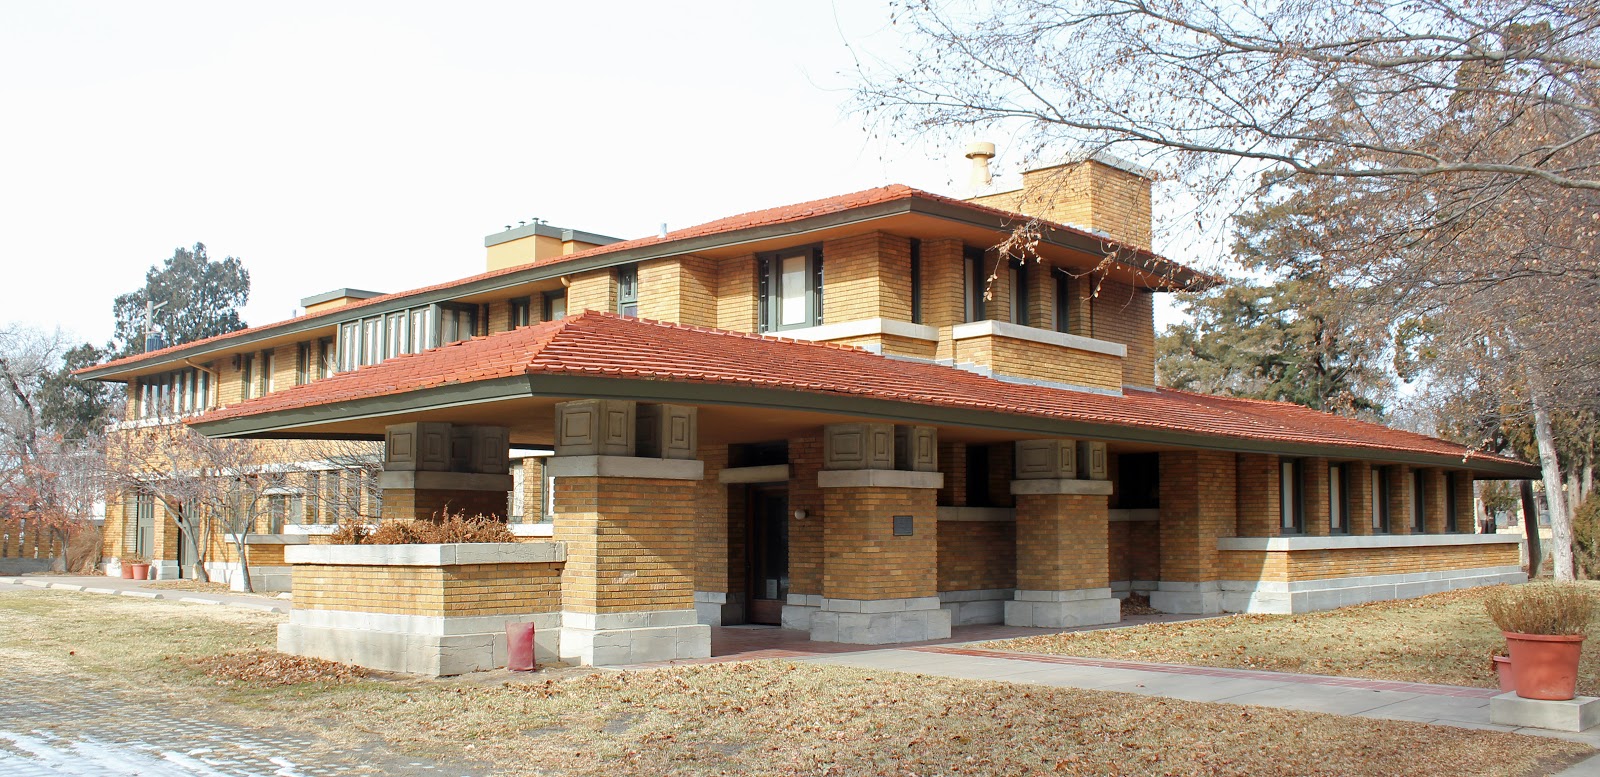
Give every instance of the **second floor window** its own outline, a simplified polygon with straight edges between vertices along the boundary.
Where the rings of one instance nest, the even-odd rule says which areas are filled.
[[[1021,259],[1008,262],[1010,270],[1009,274],[1010,288],[1011,322],[1020,325],[1029,325],[1029,297],[1028,270],[1026,261]]]
[[[314,364],[314,344],[308,341],[299,343],[297,347],[297,355],[295,385],[302,385],[309,383],[312,379]]]
[[[567,291],[563,290],[545,292],[543,296],[544,321],[553,321],[564,319],[567,314]]]
[[[241,395],[243,399],[249,399],[255,396],[255,383],[257,371],[254,354],[242,356],[240,365]]]
[[[1071,279],[1066,271],[1056,267],[1052,273],[1055,289],[1054,327],[1057,332],[1068,333],[1070,328]]]
[[[156,418],[197,412],[209,408],[210,374],[202,370],[191,368],[140,378],[135,401],[137,415],[141,418]]]
[[[521,297],[509,301],[509,315],[508,328],[513,329],[534,324],[532,316],[532,306],[530,297]]]
[[[762,332],[816,326],[822,324],[823,292],[823,261],[820,247],[808,247],[761,256],[759,263],[759,313]]]
[[[986,310],[985,299],[988,281],[984,252],[980,249],[967,246],[964,250],[964,268],[965,284],[964,307],[964,320],[968,322],[980,321],[986,318]]]
[[[639,292],[638,271],[637,265],[628,265],[617,268],[617,312],[622,316],[635,317],[638,313],[638,296]]]

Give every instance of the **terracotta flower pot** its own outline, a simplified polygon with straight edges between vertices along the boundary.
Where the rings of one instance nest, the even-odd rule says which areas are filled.
[[[1520,634],[1504,632],[1509,651],[1515,690],[1519,697],[1541,700],[1569,700],[1574,698],[1581,650],[1585,635],[1554,635]]]
[[[148,580],[149,576],[150,564],[146,563],[136,563],[131,565],[132,569],[132,579],[137,580]]]
[[[1511,658],[1504,656],[1492,656],[1493,666],[1496,672],[1500,691],[1504,693],[1516,690],[1511,666]]]
[[[124,560],[120,565],[121,577],[124,579],[133,579],[133,563]]]

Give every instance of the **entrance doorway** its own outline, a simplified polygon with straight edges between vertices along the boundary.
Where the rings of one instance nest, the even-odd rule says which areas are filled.
[[[787,598],[789,586],[788,555],[788,504],[786,484],[750,485],[747,501],[746,545],[747,623],[780,625],[782,608]]]

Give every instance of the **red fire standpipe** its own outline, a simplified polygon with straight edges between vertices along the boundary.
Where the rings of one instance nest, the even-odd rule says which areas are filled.
[[[532,671],[537,668],[534,653],[534,623],[506,623],[508,658],[507,669],[511,671]]]

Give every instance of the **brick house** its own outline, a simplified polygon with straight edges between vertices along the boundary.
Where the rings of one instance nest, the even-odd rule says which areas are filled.
[[[218,375],[191,426],[212,437],[384,440],[383,518],[429,517],[445,506],[518,517],[517,534],[564,543],[558,607],[560,629],[625,642],[629,661],[689,656],[705,625],[776,623],[831,642],[884,643],[939,638],[961,624],[1084,625],[1118,621],[1118,598],[1137,591],[1169,613],[1297,612],[1523,578],[1512,539],[1472,533],[1473,479],[1534,477],[1533,467],[1440,440],[1280,403],[1205,396],[1155,387],[1153,295],[1208,287],[1217,280],[1151,253],[1150,182],[1139,169],[1108,158],[1028,173],[1023,189],[966,202],[897,185],[736,216],[655,237],[620,241],[537,223],[488,237],[488,272],[434,287],[344,300],[289,320],[100,365],[84,374],[138,386],[185,364],[205,364]],[[300,376],[260,395],[241,396],[251,353],[325,361],[326,376]],[[1026,216],[1043,218],[1035,261],[1000,262],[993,251]],[[537,451],[512,466],[508,451]]]

